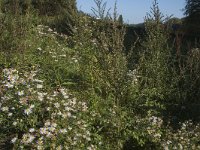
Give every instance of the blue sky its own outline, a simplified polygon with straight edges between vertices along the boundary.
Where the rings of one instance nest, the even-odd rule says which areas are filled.
[[[125,22],[128,23],[132,24],[133,23],[140,23],[144,21],[144,18],[147,12],[149,12],[152,5],[153,0],[117,0],[117,8],[118,14],[122,14]],[[158,0],[159,5],[161,12],[165,15],[169,15],[167,16],[173,15],[173,17],[177,17],[179,18],[183,17],[183,13],[182,9],[184,8],[185,4],[185,0]],[[77,5],[79,10],[81,10],[90,14],[92,14],[91,7],[94,7],[95,5],[93,0],[77,0]],[[103,0],[107,2],[107,7],[109,8],[113,8],[115,1],[116,0]]]

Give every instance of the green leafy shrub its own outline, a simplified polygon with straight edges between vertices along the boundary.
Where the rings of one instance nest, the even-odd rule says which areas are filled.
[[[141,103],[138,105],[143,105],[144,109],[146,113],[151,110],[157,113],[164,108],[164,104],[167,100],[172,90],[170,83],[171,78],[170,77],[170,71],[169,67],[170,53],[169,49],[167,45],[168,41],[168,34],[165,30],[163,26],[164,19],[158,7],[157,1],[155,1],[152,8],[152,14],[149,14],[146,18],[145,23],[146,37],[143,43],[143,51],[141,54],[138,66],[136,69],[136,75],[138,79],[138,85],[135,87],[140,88],[135,91],[140,91],[136,99],[140,99],[135,102]]]

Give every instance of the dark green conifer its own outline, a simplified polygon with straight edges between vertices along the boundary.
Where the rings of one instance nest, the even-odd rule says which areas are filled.
[[[185,13],[185,15],[189,16],[200,15],[200,0],[186,0]]]
[[[123,16],[121,14],[118,19],[118,22],[121,24],[123,24]]]
[[[184,21],[185,26],[187,33],[192,35],[195,36],[199,36],[200,30],[200,0],[186,0],[185,13],[183,13],[187,16],[186,17]]]

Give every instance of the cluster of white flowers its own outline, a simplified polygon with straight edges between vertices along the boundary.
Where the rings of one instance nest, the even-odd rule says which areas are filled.
[[[163,120],[160,118],[155,116],[151,116],[149,119],[149,120],[151,123],[151,124],[156,126],[161,127],[162,123],[163,125]]]
[[[19,78],[18,71],[15,69],[11,69],[13,68],[7,69],[8,68],[4,69],[2,70],[4,71],[2,71],[4,75],[5,78],[7,78],[7,80],[3,81],[4,86],[6,86],[8,88],[13,88],[15,84],[18,80]]]
[[[67,36],[62,34],[57,33],[54,29],[49,28],[51,27],[40,25],[37,26],[37,31],[39,34],[39,35],[43,37],[43,36],[54,43],[55,44],[51,44],[51,46],[49,46],[45,47],[45,51],[42,47],[38,47],[37,50],[41,53],[46,54],[44,55],[49,55],[52,59],[53,60],[56,62],[64,61],[68,60],[71,64],[76,63],[74,64],[78,63],[79,59],[79,57],[75,55],[74,53],[72,57],[70,54],[68,54],[70,50],[70,48],[64,47],[61,43],[57,42],[56,38],[59,37],[65,40],[67,39]]]
[[[28,134],[24,134],[21,141],[23,142],[21,143],[27,144],[32,143],[35,138],[35,136],[30,134],[31,133],[26,133]]]
[[[199,139],[200,135],[200,124],[195,124],[190,120],[183,123],[180,123],[181,127],[177,130],[169,129],[167,131],[167,139],[166,139],[162,141],[162,145],[165,150],[176,149],[185,150],[183,149],[188,149],[195,150],[200,149]]]
[[[45,125],[45,126],[39,129],[39,131],[41,135],[45,135],[46,137],[51,138],[53,136],[55,136],[56,129],[57,125],[58,124],[53,122],[52,124],[50,121],[46,121],[44,125]]]
[[[28,106],[28,108],[24,110],[24,114],[29,115],[32,113],[32,109],[35,107],[32,103],[32,106],[31,104],[29,108]]]
[[[152,141],[156,143],[160,143],[162,147],[161,149],[167,150],[176,149],[180,150],[189,149],[193,150],[200,149],[200,145],[198,144],[200,135],[200,124],[195,124],[191,121],[187,121],[183,123],[180,123],[180,128],[176,129],[172,128],[169,124],[169,126],[165,126],[164,127],[162,118],[155,116],[150,116],[152,117],[144,118],[139,118],[135,119],[140,121],[138,121],[138,126],[134,129],[139,130],[141,126],[142,127],[145,126],[145,131],[147,131],[147,134]]]
[[[148,117],[144,117],[136,116],[135,119],[135,125],[134,127],[135,131],[142,131],[142,134],[145,134],[147,137],[146,138],[150,139],[152,142],[159,143],[162,141],[163,135],[162,130],[163,132],[162,128],[163,126],[163,122],[162,118],[155,116],[153,116],[149,115]]]
[[[200,56],[200,48],[193,48],[191,51],[192,54],[195,55]]]
[[[57,34],[59,33],[53,31],[53,29],[49,28],[49,26],[42,25],[38,25],[37,27],[38,33],[42,36],[48,36],[48,34],[46,33],[51,32]]]
[[[69,38],[64,34],[58,34],[60,33],[56,32],[56,29],[53,29],[48,26],[42,25],[38,25],[37,27],[38,33],[42,36],[50,36],[48,35],[54,36],[58,36],[63,38],[65,39]]]
[[[129,70],[127,74],[128,78],[129,76],[133,84],[137,84],[138,83],[138,79],[139,79],[138,73],[136,69],[132,70]]]
[[[94,145],[92,145],[91,141],[91,135],[87,120],[89,120],[87,114],[89,114],[87,103],[86,101],[81,101],[77,99],[70,93],[68,89],[62,88],[57,89],[52,92],[47,92],[44,87],[44,81],[37,78],[37,71],[26,72],[20,73],[14,69],[3,69],[3,81],[1,82],[1,86],[6,89],[1,97],[0,110],[0,117],[5,119],[5,122],[10,122],[10,127],[19,130],[19,134],[24,133],[22,136],[19,136],[17,132],[15,137],[11,139],[11,143],[15,144],[19,144],[19,142],[21,146],[30,146],[30,148],[37,149],[53,148],[54,147],[58,149],[67,149],[74,148],[78,149],[82,146],[86,146],[89,148],[96,149]],[[8,88],[8,82],[12,83],[12,88]],[[28,129],[23,127],[29,127]]]

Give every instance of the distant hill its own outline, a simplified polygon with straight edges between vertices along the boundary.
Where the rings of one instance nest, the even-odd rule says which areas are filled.
[[[144,28],[144,23],[139,23],[137,24],[129,24],[126,26],[139,28]]]

